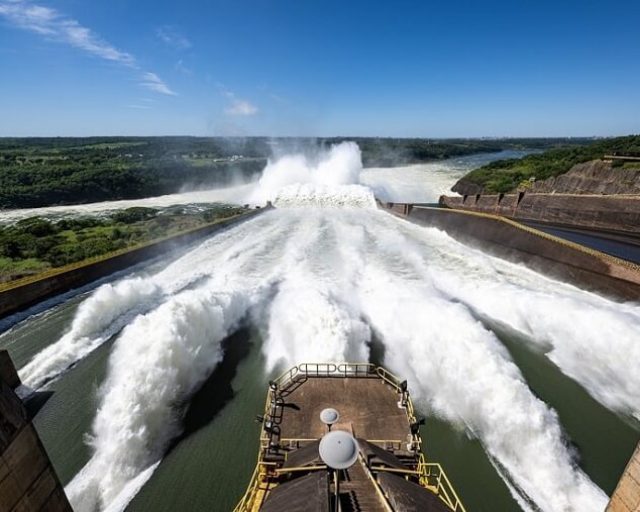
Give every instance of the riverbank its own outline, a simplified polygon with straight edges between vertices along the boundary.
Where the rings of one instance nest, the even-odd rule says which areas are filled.
[[[220,220],[130,248],[119,250],[75,263],[52,269],[37,275],[0,284],[0,318],[21,310],[48,298],[78,287],[163,253],[200,239],[222,229],[236,224],[261,213],[266,209],[258,209]]]
[[[513,193],[531,186],[533,182],[538,182],[560,176],[573,170],[574,166],[601,159],[607,154],[622,155],[640,155],[640,136],[633,135],[629,136],[600,140],[581,147],[577,146],[553,149],[537,154],[530,155],[520,159],[507,159],[493,162],[472,171],[456,182],[450,190],[462,195]],[[619,161],[608,162],[609,167],[617,170],[630,169],[640,169],[640,161]],[[614,180],[620,183],[620,188],[615,189],[617,193],[633,193],[623,173],[614,174]],[[579,193],[577,187],[562,191],[566,193]]]
[[[192,137],[109,137],[63,138],[0,138],[0,216],[3,209],[27,208],[85,204],[108,201],[140,199],[178,193],[188,190],[195,191],[226,187],[255,181],[273,156],[291,153],[317,154],[322,148],[348,141],[357,143],[362,152],[362,161],[365,167],[388,167],[435,161],[475,154],[528,149],[541,150],[559,146],[587,144],[589,139],[426,139],[370,138],[365,137],[299,138],[244,137],[240,138]]]
[[[163,208],[152,208],[137,206],[97,215],[79,215],[48,218],[39,215],[31,216],[12,222],[0,223],[0,283],[7,282],[41,273],[54,268],[79,262],[113,252],[134,247],[209,224],[215,220],[230,217],[244,212],[248,209],[219,203],[190,209],[178,206]]]

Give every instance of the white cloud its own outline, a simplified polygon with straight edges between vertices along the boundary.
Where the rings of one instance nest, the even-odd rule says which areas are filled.
[[[231,104],[225,111],[227,114],[237,116],[251,116],[257,113],[258,109],[256,106],[245,100],[234,99]]]
[[[258,107],[246,100],[239,98],[231,91],[225,88],[221,83],[216,84],[224,96],[228,98],[229,104],[225,111],[226,114],[234,116],[250,116],[255,115],[259,111]]]
[[[0,12],[9,22],[18,27],[35,32],[39,34],[60,40],[100,58],[131,66],[135,64],[135,59],[131,54],[121,51],[101,39],[89,29],[80,25],[76,20],[63,16],[54,9],[32,4],[22,1],[0,2]]]
[[[140,84],[148,89],[162,94],[176,96],[174,95],[178,95],[168,87],[155,73],[149,72],[145,72],[142,77]]]
[[[184,36],[174,27],[166,25],[166,26],[159,27],[156,31],[156,36],[168,45],[180,50],[191,48],[192,44],[188,39]]]
[[[100,37],[90,29],[83,26],[76,20],[68,17],[51,8],[33,4],[26,0],[0,0],[0,14],[14,26],[39,34],[48,38],[66,43],[73,47],[99,58],[126,66],[136,70],[140,70],[133,55],[120,50]],[[143,72],[141,85],[160,94],[176,95],[155,73]]]

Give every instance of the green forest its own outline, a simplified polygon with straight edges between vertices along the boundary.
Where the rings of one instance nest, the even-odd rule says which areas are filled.
[[[173,193],[186,189],[209,188],[258,178],[269,157],[287,152],[317,150],[345,140],[354,140],[362,150],[364,166],[387,166],[416,163],[484,152],[494,152],[506,149],[544,149],[561,146],[586,144],[588,139],[452,139],[448,140],[369,138],[336,138],[314,139],[282,138],[130,137],[90,137],[86,138],[0,138],[0,209],[34,207],[147,197]]]
[[[640,135],[629,136],[595,141],[587,145],[575,145],[571,147],[550,149],[542,153],[529,155],[519,159],[497,160],[473,171],[460,180],[459,184],[470,184],[479,185],[484,193],[503,193],[515,190],[522,182],[531,178],[542,180],[562,174],[570,170],[576,164],[602,158],[606,154],[614,154],[640,157]],[[639,164],[616,161],[613,166],[639,167]],[[451,189],[457,193],[458,184]]]
[[[128,248],[194,228],[241,213],[244,209],[230,206],[220,205],[195,213],[186,212],[181,207],[173,207],[161,210],[157,209],[138,207],[122,210],[103,217],[94,216],[66,218],[55,221],[38,217],[29,217],[11,225],[0,225],[0,283],[39,273],[54,267],[58,267]]]

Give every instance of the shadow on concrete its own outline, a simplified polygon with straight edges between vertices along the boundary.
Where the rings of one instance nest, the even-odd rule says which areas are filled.
[[[192,397],[186,410],[183,420],[183,433],[173,440],[167,451],[167,455],[182,441],[209,424],[224,407],[233,399],[234,395],[232,384],[240,364],[249,355],[251,343],[251,330],[246,327],[240,329],[222,341],[222,347],[224,354],[223,359],[197,392]]]
[[[37,391],[32,394],[29,397],[25,402],[24,405],[28,417],[31,421],[54,394],[54,391]]]

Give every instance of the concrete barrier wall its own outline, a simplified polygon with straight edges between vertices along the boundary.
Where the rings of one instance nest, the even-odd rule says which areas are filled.
[[[226,228],[244,221],[263,212],[265,208],[224,220],[206,226],[153,243],[92,261],[55,269],[47,274],[40,278],[19,280],[0,291],[0,318],[29,307],[45,299],[71,290],[161,254],[182,245],[188,244]]]
[[[636,512],[640,511],[640,443],[636,449],[623,474],[616,488],[606,509],[606,512]]]
[[[576,285],[582,288],[599,292],[619,300],[640,300],[640,267],[625,261],[547,234],[498,216],[458,210],[413,206],[405,217],[412,221],[425,225],[440,228],[461,241],[478,246],[491,253],[512,261],[525,264],[533,269]]]
[[[0,511],[13,512],[36,512],[40,511],[57,512],[71,512],[72,510],[62,487],[36,431],[30,422],[21,401],[12,389],[20,383],[13,365],[6,351],[0,351],[0,360],[2,364],[0,371]],[[7,381],[15,384],[11,386]]]
[[[640,233],[640,195],[586,195],[520,193],[518,194],[470,195],[461,197],[441,196],[439,203],[450,208],[501,215],[516,219],[528,220],[623,232],[628,233]]]

